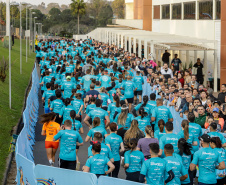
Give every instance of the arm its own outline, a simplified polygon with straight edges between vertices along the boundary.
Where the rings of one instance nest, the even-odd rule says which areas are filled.
[[[86,166],[83,167],[83,172],[89,172],[90,170],[90,168]]]
[[[79,131],[82,135],[84,132],[84,130],[82,126],[79,130]]]
[[[90,126],[90,125],[88,121],[90,118],[87,114],[84,120],[84,122],[89,128]]]
[[[82,143],[77,142],[76,145],[78,146],[82,146],[83,145],[83,141]]]
[[[173,118],[171,118],[167,120],[170,122],[173,122]]]
[[[199,145],[198,144],[198,142],[197,141],[193,141],[192,145],[195,146]]]
[[[176,176],[175,175],[172,170],[171,170],[167,172],[169,176],[168,177],[165,181],[166,184],[172,180],[174,180],[172,179]]]
[[[196,169],[196,165],[192,163],[190,165],[190,170],[193,171]]]
[[[188,177],[187,173],[186,175],[180,177],[180,180],[183,181],[188,178]]]
[[[124,166],[125,170],[126,169],[130,166],[129,165],[127,162]]]
[[[44,130],[42,130],[41,135],[45,136],[46,135],[46,131]]]
[[[156,118],[155,117],[151,117],[151,121],[154,122]]]
[[[111,161],[110,161],[106,164],[109,166],[109,170],[104,173],[107,175],[112,172],[115,168],[115,167]]]
[[[110,122],[109,116],[105,116],[106,122],[105,128],[106,127],[107,128],[109,126]]]
[[[119,150],[122,152],[125,150],[123,142],[120,144],[121,149]]]
[[[135,117],[137,117],[138,116],[135,109],[133,109],[132,112]]]
[[[223,160],[222,162],[220,162],[218,166],[215,167],[220,170],[226,169],[225,168],[225,164]]]
[[[107,145],[111,150],[110,144],[106,144]]]
[[[82,112],[84,106],[82,104],[81,106],[78,113],[77,114],[79,118],[79,113],[83,113]]]

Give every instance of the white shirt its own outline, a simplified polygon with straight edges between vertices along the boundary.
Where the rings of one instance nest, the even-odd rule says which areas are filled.
[[[166,72],[165,69],[162,68],[161,70],[161,74],[166,75],[171,75],[171,78],[173,78],[173,74],[171,69],[168,68]]]

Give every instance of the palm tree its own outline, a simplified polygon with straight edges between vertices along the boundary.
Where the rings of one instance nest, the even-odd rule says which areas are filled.
[[[78,34],[80,34],[79,25],[79,16],[85,14],[86,4],[85,2],[84,4],[84,0],[72,0],[71,6],[71,10],[74,15],[77,15],[78,21]]]

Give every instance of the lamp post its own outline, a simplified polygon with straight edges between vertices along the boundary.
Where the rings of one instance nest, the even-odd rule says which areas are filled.
[[[10,21],[10,0],[7,0],[6,3],[6,36],[10,37],[9,38],[9,107],[11,110],[11,32],[10,28],[11,30]]]
[[[36,26],[35,19],[37,19],[37,17],[34,17],[34,38],[33,43],[34,41],[33,46],[33,52],[35,52],[35,42],[36,30]]]

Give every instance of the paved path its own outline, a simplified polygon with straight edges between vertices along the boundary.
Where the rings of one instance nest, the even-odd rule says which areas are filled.
[[[34,148],[34,158],[35,164],[38,164],[49,165],[49,164],[46,153],[45,146],[45,136],[41,136],[42,125],[38,122],[36,126],[35,135],[36,142]],[[81,164],[80,169],[81,171],[82,166],[84,166],[88,157],[88,151],[89,143],[86,143],[84,142],[84,145],[79,149],[78,156]],[[43,114],[44,112],[44,111],[41,100],[41,93],[39,93],[39,104],[40,102],[39,111],[39,115]],[[84,134],[81,135],[83,140],[84,141],[89,129],[88,128],[83,122],[82,123],[84,130]],[[120,168],[119,177],[120,178],[125,179],[125,172],[123,168]],[[58,160],[60,148],[58,148],[58,150],[56,154],[56,158],[55,167],[58,167]],[[84,116],[83,117],[84,119]]]

